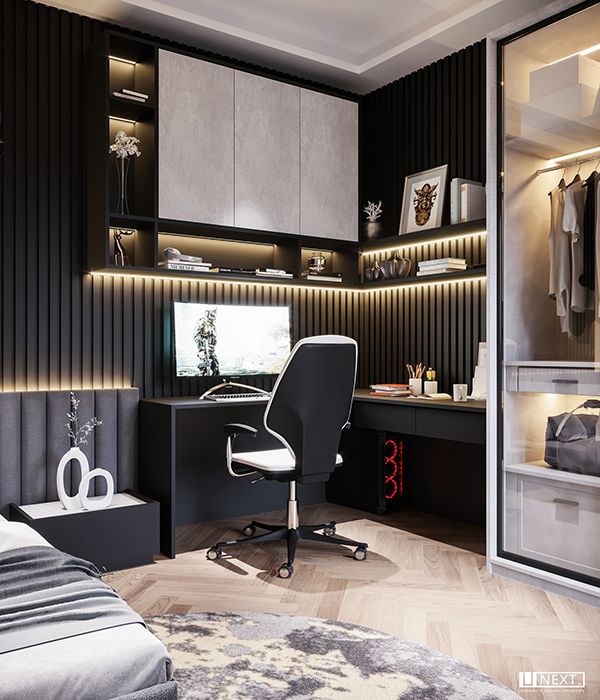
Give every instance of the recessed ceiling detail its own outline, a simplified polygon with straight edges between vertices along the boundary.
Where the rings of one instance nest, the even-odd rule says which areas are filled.
[[[230,0],[48,0],[49,4],[191,44],[199,47],[359,92],[367,92],[483,38],[487,33],[546,4],[547,0],[374,0]]]

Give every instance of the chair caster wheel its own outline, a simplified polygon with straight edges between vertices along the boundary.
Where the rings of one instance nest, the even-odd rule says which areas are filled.
[[[213,547],[208,550],[206,555],[208,560],[214,561],[220,559],[223,553],[220,547],[214,546],[216,547]]]
[[[324,528],[323,533],[325,536],[330,537],[334,536],[336,533],[336,529],[335,524],[331,524],[330,526]]]
[[[355,550],[353,554],[355,560],[360,561],[366,560],[367,556],[367,548],[365,547],[360,546],[355,549]]]
[[[254,536],[256,533],[256,528],[254,525],[250,524],[246,526],[245,526],[242,531],[244,535],[244,536],[249,537]]]
[[[283,579],[287,579],[291,577],[293,573],[293,565],[288,563],[284,563],[279,567],[278,572],[278,576]]]

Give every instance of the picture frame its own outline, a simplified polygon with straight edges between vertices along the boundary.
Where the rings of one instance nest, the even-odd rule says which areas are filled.
[[[406,176],[405,180],[399,229],[399,235],[441,227],[446,193],[448,164],[431,169]]]

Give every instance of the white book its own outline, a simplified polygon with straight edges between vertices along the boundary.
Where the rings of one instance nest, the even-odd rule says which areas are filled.
[[[466,270],[466,268],[458,268],[447,267],[443,268],[430,269],[426,270],[417,272],[417,276],[427,276],[446,273],[451,272],[457,272]]]
[[[484,185],[477,185],[466,183],[461,186],[461,222],[466,222],[475,220],[485,218],[486,214],[486,194]]]
[[[166,262],[160,262],[158,266],[171,270],[187,271],[202,272],[208,272],[210,269],[210,265],[201,265],[189,263],[185,263],[173,262],[168,261]]]
[[[125,88],[123,88],[121,93],[137,97],[142,98],[146,101],[150,95]]]
[[[423,261],[419,262],[419,268],[423,268],[431,266],[448,265],[466,265],[466,259],[458,258],[441,258],[443,259],[438,259]]]
[[[450,218],[451,224],[457,224],[461,222],[461,186],[464,184],[468,184],[481,185],[481,183],[479,182],[462,178],[452,178],[450,185]]]
[[[143,103],[147,102],[146,101],[146,99],[130,95],[126,95],[122,93],[118,92],[113,92],[113,96],[129,101],[133,101]]]

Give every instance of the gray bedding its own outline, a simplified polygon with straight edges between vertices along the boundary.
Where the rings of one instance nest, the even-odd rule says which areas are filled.
[[[24,547],[0,554],[0,654],[82,634],[125,625],[144,624],[142,618],[132,611],[127,605],[108,585],[101,581],[99,572],[88,562],[48,547]]]

